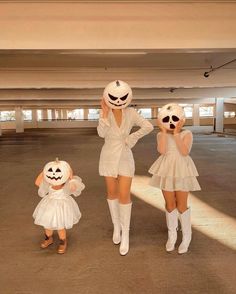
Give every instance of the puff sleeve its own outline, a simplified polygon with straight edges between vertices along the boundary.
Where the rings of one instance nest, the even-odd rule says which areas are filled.
[[[73,177],[67,184],[66,189],[68,189],[69,194],[74,196],[76,197],[80,195],[82,191],[83,189],[84,191],[85,186],[82,182],[82,179],[81,178],[77,176],[73,176]]]
[[[50,186],[47,182],[43,180],[39,186],[38,193],[39,196],[43,198],[44,197],[49,193],[49,186]]]

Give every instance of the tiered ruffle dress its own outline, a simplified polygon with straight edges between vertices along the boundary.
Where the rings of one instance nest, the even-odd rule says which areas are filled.
[[[167,138],[167,148],[166,153],[161,155],[153,164],[149,170],[149,172],[153,175],[150,181],[150,185],[161,189],[165,191],[194,191],[201,190],[200,186],[197,180],[198,173],[193,161],[189,155],[185,156],[180,153],[174,139],[174,136],[171,134],[166,134]],[[181,139],[190,132],[189,130],[184,130],[180,133]]]

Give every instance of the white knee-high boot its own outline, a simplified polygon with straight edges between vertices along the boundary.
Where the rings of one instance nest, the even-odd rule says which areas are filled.
[[[121,241],[121,231],[119,207],[119,203],[118,199],[114,199],[114,200],[107,199],[108,204],[112,221],[113,225],[113,243],[115,244],[119,244]]]
[[[178,218],[178,213],[177,209],[174,209],[174,210],[170,212],[166,211],[166,220],[168,231],[168,239],[166,245],[166,251],[169,252],[173,251],[175,248],[175,244],[177,240],[177,236]]]
[[[120,220],[122,233],[121,238],[120,253],[121,255],[125,255],[128,253],[129,249],[129,237],[130,221],[131,217],[132,203],[128,203],[130,204],[121,204],[119,205],[120,209]]]
[[[191,211],[189,207],[184,213],[180,214],[179,215],[182,231],[182,241],[178,249],[178,253],[181,254],[186,253],[188,250],[189,245],[191,241],[192,232],[191,225]]]

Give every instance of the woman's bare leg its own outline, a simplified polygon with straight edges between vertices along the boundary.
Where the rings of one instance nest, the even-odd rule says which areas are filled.
[[[122,204],[126,204],[131,203],[131,199],[130,192],[132,181],[132,177],[120,176],[118,176],[118,190],[119,202]]]
[[[118,179],[113,177],[105,177],[106,186],[107,192],[107,198],[111,200],[118,199]]]

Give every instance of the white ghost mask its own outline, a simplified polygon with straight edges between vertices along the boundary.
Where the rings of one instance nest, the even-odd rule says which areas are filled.
[[[104,90],[103,96],[108,107],[114,109],[122,109],[127,107],[130,103],[132,99],[132,91],[129,85],[126,83],[120,80],[116,80],[108,84]]]
[[[180,120],[185,119],[185,116],[184,109],[180,106],[177,104],[171,103],[162,107],[158,114],[158,118],[161,123],[164,127],[165,129],[169,130],[173,130],[175,129],[177,124]]]

